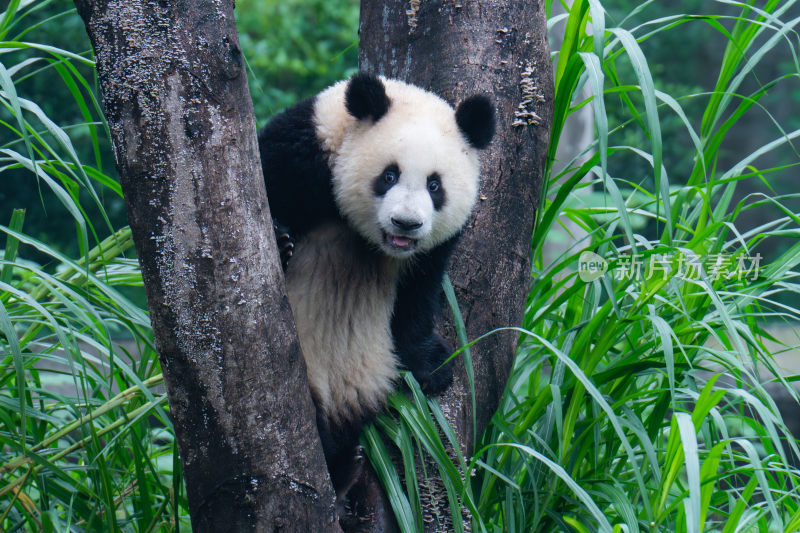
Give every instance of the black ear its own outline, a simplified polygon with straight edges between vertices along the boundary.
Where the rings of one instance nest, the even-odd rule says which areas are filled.
[[[370,117],[374,121],[378,121],[387,111],[390,105],[390,101],[386,94],[385,88],[381,80],[377,77],[366,73],[361,72],[352,76],[346,89],[345,100],[346,107],[349,113],[354,117],[360,120]]]
[[[457,124],[462,133],[466,138],[470,145],[478,149],[482,149],[488,146],[494,135],[495,129],[495,113],[494,108],[488,97],[484,95],[475,95],[466,99],[458,105],[455,116]]]

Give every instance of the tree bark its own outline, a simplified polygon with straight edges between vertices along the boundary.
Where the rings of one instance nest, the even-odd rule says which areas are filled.
[[[320,444],[301,351],[284,288],[261,171],[252,106],[232,10],[234,3],[205,0],[75,0],[92,42],[118,169],[142,271],[154,334],[165,379],[186,482],[191,517],[194,531],[337,531],[334,498]]]
[[[543,1],[473,0],[425,1],[361,0],[359,57],[360,69],[404,80],[430,90],[454,104],[475,93],[491,94],[496,105],[498,125],[496,138],[482,157],[482,182],[479,203],[448,268],[470,340],[499,327],[521,324],[530,277],[530,241],[541,185],[552,119],[553,85]],[[476,395],[474,421],[469,383],[463,364],[457,364],[454,384],[440,399],[444,411],[455,430],[463,451],[468,457],[475,447],[474,434],[479,438],[496,409],[511,369],[518,336],[509,332],[493,335],[472,348]],[[442,324],[451,341],[457,345],[451,319]],[[448,502],[443,490],[431,496],[435,506]],[[449,513],[447,507],[439,509],[444,517]],[[430,527],[447,528],[448,523]]]

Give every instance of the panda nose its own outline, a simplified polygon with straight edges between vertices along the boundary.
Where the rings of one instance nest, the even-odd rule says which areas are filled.
[[[407,231],[412,231],[419,228],[424,224],[415,220],[403,219],[392,217],[391,221],[394,226],[402,230]]]

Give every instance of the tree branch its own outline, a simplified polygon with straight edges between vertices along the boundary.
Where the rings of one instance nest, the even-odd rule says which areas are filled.
[[[94,47],[104,106],[144,281],[155,339],[165,377],[186,483],[194,531],[337,531],[333,497],[319,440],[304,364],[284,288],[260,166],[253,113],[231,2],[134,0],[75,0]]]
[[[496,105],[498,124],[497,136],[482,157],[482,183],[479,204],[462,237],[449,270],[470,340],[499,327],[521,324],[530,277],[530,241],[540,191],[552,119],[553,85],[543,1],[512,2],[507,0],[398,2],[387,0],[361,0],[359,57],[360,69],[408,81],[439,94],[454,104],[479,91],[491,95]],[[474,420],[469,382],[464,367],[458,363],[454,385],[440,399],[444,412],[456,431],[464,453],[469,457],[475,446],[473,435],[481,436],[498,405],[512,365],[518,334],[505,332],[491,336],[472,348],[476,396]],[[451,340],[456,341],[451,320],[443,324]],[[445,494],[432,495],[432,499],[447,503]]]

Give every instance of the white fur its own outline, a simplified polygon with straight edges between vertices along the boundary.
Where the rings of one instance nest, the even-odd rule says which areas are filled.
[[[418,239],[430,234],[433,224],[434,205],[427,188],[427,177],[404,172],[401,176],[398,183],[386,192],[382,199],[377,199],[377,211],[376,216],[377,222],[382,230],[387,233],[399,232],[397,228],[392,226],[392,218],[424,224],[420,228],[403,234]]]
[[[385,397],[391,391],[398,372],[390,328],[399,263],[387,257],[376,263],[364,262],[356,237],[350,229],[340,224],[331,224],[316,229],[297,243],[296,252],[289,263],[286,273],[287,291],[293,310],[306,363],[310,383],[325,413],[337,422],[364,414],[366,410],[377,410]]]
[[[380,407],[398,375],[390,324],[396,296],[397,277],[408,256],[386,246],[382,232],[393,233],[392,217],[420,220],[424,225],[414,232],[418,252],[431,249],[456,234],[465,223],[473,207],[478,190],[479,168],[477,151],[466,142],[456,124],[453,110],[444,100],[424,90],[395,80],[382,79],[391,103],[388,112],[379,121],[358,121],[347,112],[344,100],[347,81],[340,82],[317,95],[314,111],[316,132],[332,170],[335,201],[348,224],[332,224],[318,228],[298,242],[286,272],[287,292],[294,312],[311,385],[326,414],[337,422]],[[380,198],[373,193],[373,183],[389,164],[397,164],[401,172],[399,182]],[[440,176],[446,199],[441,209],[436,211],[427,189],[427,177],[435,172]],[[375,262],[366,262],[353,230],[385,253]]]

